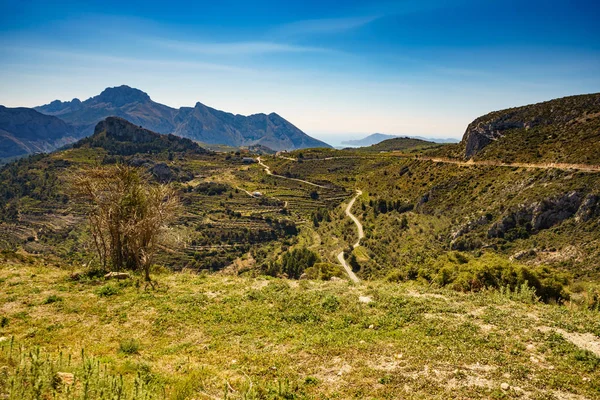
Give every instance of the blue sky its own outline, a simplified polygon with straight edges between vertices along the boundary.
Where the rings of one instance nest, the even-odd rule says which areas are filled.
[[[338,139],[376,132],[459,138],[470,121],[486,112],[575,94],[600,92],[600,5],[597,1],[563,0],[500,0],[309,1],[193,1],[80,1],[0,0],[0,104],[11,106],[36,106],[56,99],[89,98],[109,86],[125,84],[142,89],[156,101],[176,107],[201,103],[235,113],[277,112],[311,135],[334,142]]]

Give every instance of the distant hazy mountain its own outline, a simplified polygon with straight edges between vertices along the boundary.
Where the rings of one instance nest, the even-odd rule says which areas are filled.
[[[415,138],[403,137],[395,137],[391,139],[388,139],[370,146],[361,147],[359,150],[369,152],[405,151],[420,150],[435,148],[442,146],[442,144]]]
[[[385,140],[395,138],[399,136],[393,135],[377,133],[374,133],[362,139],[350,140],[340,142],[345,145],[360,147],[370,146],[381,142]]]
[[[413,139],[417,139],[437,143],[456,143],[460,142],[456,139],[445,139],[429,138],[418,136],[394,135],[384,134],[378,133],[374,133],[362,139],[342,141],[341,143],[345,145],[351,146],[362,147],[369,146],[380,143],[385,140],[402,137]]]
[[[248,116],[236,115],[214,109],[199,103],[192,107],[173,108],[154,102],[144,91],[125,86],[107,88],[99,95],[82,102],[76,98],[69,102],[54,101],[49,104],[34,108],[39,112],[57,117],[74,126],[75,131],[83,136],[90,136],[94,131],[95,125],[106,117],[115,116],[123,118],[137,125],[162,134],[173,134],[210,144],[223,144],[233,146],[242,146],[263,145],[275,150],[289,150],[313,147],[331,147],[325,143],[309,136],[277,114],[257,114]]]
[[[75,131],[71,126],[60,119],[55,117],[42,114],[32,109],[26,108],[7,108],[0,105],[0,159],[20,156],[28,154],[51,151],[66,144],[71,143],[77,139]]]

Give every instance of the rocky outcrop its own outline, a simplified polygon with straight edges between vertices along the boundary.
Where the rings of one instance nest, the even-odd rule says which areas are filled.
[[[477,154],[482,149],[494,141],[504,136],[506,130],[524,128],[526,124],[520,121],[510,121],[511,114],[507,115],[496,119],[489,120],[485,117],[476,120],[468,126],[464,136],[465,150],[465,157],[470,158]]]
[[[575,215],[582,204],[582,197],[580,193],[573,191],[557,197],[542,200],[542,201],[522,206],[506,215],[499,221],[492,225],[488,231],[488,237],[504,237],[510,231],[517,230],[519,235],[521,234],[539,231],[552,227]]]
[[[498,159],[509,154],[519,154],[520,161],[540,161],[557,162],[557,156],[563,157],[559,162],[593,162],[597,149],[597,130],[600,123],[600,93],[587,95],[572,96],[531,105],[493,112],[476,119],[467,127],[461,143],[464,150],[463,156],[467,159],[477,156],[489,147],[482,156]],[[510,135],[512,140],[500,140]]]
[[[586,222],[592,218],[600,216],[600,195],[594,194],[588,194],[584,199],[576,214],[576,218],[577,222]]]
[[[466,234],[489,222],[488,216],[483,215],[475,219],[471,220],[466,223],[462,225],[452,232],[451,237],[453,241]]]
[[[81,140],[72,146],[76,148],[83,147],[100,147],[106,150],[109,155],[127,155],[154,153],[166,151],[171,152],[183,152],[206,153],[207,151],[191,140],[173,135],[164,135],[139,127],[124,119],[116,117],[109,117],[97,124],[94,131],[94,135]]]
[[[156,178],[159,182],[164,183],[170,182],[174,179],[175,175],[171,169],[164,163],[160,163],[153,166],[151,172]]]
[[[549,228],[573,216],[578,210],[582,202],[582,199],[580,194],[576,192],[570,192],[565,195],[551,199],[547,199],[535,204],[532,215],[532,228],[537,231]]]

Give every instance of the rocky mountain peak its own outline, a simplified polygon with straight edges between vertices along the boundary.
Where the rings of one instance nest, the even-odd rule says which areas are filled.
[[[116,107],[119,107],[127,104],[139,102],[145,102],[151,100],[148,94],[138,89],[132,88],[126,85],[115,87],[107,88],[99,95],[92,99],[99,103],[109,103]]]

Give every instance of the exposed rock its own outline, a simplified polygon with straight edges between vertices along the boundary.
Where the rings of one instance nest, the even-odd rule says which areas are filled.
[[[480,226],[484,225],[489,222],[488,217],[482,214],[479,218],[469,221],[461,226],[455,231],[451,235],[451,239],[454,240],[474,230]]]
[[[359,302],[367,304],[372,302],[373,301],[371,297],[367,296],[359,296]]]
[[[542,200],[542,201],[523,206],[505,216],[488,230],[488,237],[503,237],[509,231],[515,229],[524,229],[528,232],[534,231],[538,231],[549,228],[560,223],[576,214],[582,203],[581,195],[577,192],[573,191],[560,196]]]
[[[159,181],[163,183],[165,183],[169,182],[173,180],[175,175],[174,174],[167,164],[163,163],[159,163],[152,167],[151,172],[157,179]]]
[[[132,278],[130,277],[132,276],[128,273],[124,272],[109,272],[103,277],[106,279],[115,279],[119,280]]]
[[[520,251],[516,253],[512,256],[509,258],[512,260],[521,260],[526,258],[535,256],[536,255],[536,251],[533,249],[528,249],[530,250],[526,250]]]
[[[143,91],[124,85],[106,89],[99,95],[83,101],[62,102],[58,101],[35,108],[41,113],[58,116],[64,121],[74,126],[79,137],[88,136],[94,132],[94,126],[103,119],[113,116],[123,117],[137,126],[141,126],[162,134],[173,134],[211,144],[223,144],[235,146],[247,146],[260,145],[275,150],[289,150],[313,147],[331,147],[325,143],[311,137],[277,114],[257,114],[246,116],[233,114],[214,109],[198,102],[194,107],[184,107],[177,109],[155,102]]]
[[[584,199],[576,214],[576,218],[577,222],[586,222],[592,218],[600,215],[600,196],[595,194],[588,194]]]
[[[580,194],[574,191],[560,197],[551,199],[547,199],[537,203],[533,211],[532,225],[533,229],[537,231],[549,228],[557,224],[574,215],[578,210],[582,202]]]
[[[74,374],[65,372],[57,372],[56,375],[56,380],[59,384],[66,385],[72,385],[74,382],[75,378]]]
[[[479,154],[485,148],[505,137],[513,134],[532,137],[529,142],[519,140],[511,144],[503,140],[498,154],[505,154],[515,152],[525,153],[529,157],[539,158],[539,140],[552,140],[563,147],[558,152],[565,150],[565,142],[571,150],[581,144],[573,143],[574,135],[590,145],[586,155],[593,155],[595,151],[594,147],[594,136],[587,133],[579,136],[577,132],[584,132],[586,129],[569,129],[574,123],[594,129],[593,120],[600,109],[600,94],[589,94],[562,98],[540,103],[493,112],[478,118],[467,127],[461,143],[464,147],[464,157],[468,159]],[[548,157],[556,157],[552,151]],[[563,140],[553,140],[559,138]]]
[[[497,118],[488,119],[488,115],[477,119],[468,126],[463,139],[465,143],[465,157],[470,158],[476,154],[485,147],[494,141],[504,136],[505,131],[512,129],[517,129],[525,127],[525,125],[531,126],[531,123],[526,123],[522,121],[512,121],[513,113],[501,115]]]
[[[174,152],[183,152],[206,153],[207,151],[191,140],[173,135],[164,135],[140,127],[122,118],[116,117],[108,117],[96,125],[93,135],[87,138],[82,139],[73,145],[74,148],[85,147],[97,147],[104,148],[111,155],[119,155],[124,156],[138,154],[157,153],[165,151]]]
[[[139,158],[134,158],[129,161],[129,165],[136,167],[150,167],[154,165],[153,161],[147,159]]]
[[[527,206],[523,206],[519,209],[510,213],[502,218],[500,221],[492,225],[488,231],[488,237],[504,237],[505,233],[520,226],[526,229],[531,228],[531,221],[533,217],[533,208],[532,204]]]
[[[504,382],[501,385],[501,389],[504,391],[508,391],[510,389],[510,385],[508,383]]]

